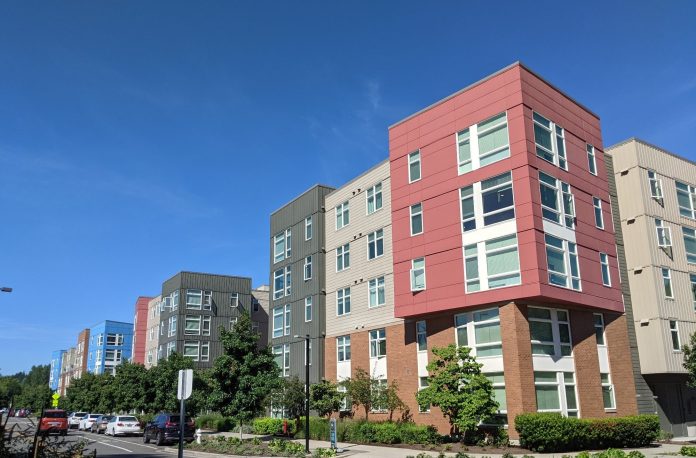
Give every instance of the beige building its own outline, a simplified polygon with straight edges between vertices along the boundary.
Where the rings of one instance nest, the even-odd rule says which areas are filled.
[[[252,329],[256,331],[260,334],[259,343],[260,346],[264,347],[268,345],[268,325],[270,294],[270,289],[269,285],[261,285],[256,288],[251,290],[252,298],[252,308],[250,316],[252,323]]]
[[[390,167],[388,161],[384,161],[330,194],[325,199],[326,217],[325,233],[326,247],[326,306],[325,377],[330,380],[339,381],[354,375],[357,368],[366,369],[373,377],[387,381],[390,364],[398,364],[397,360],[390,360],[386,353],[389,339],[403,338],[403,320],[394,317],[394,302],[392,244]]]
[[[158,350],[160,330],[160,314],[161,294],[149,301],[148,305],[147,322],[146,342],[145,345],[145,358],[144,365],[148,369],[156,365],[158,360]]]
[[[625,251],[625,262],[641,372],[654,398],[654,408],[660,415],[663,428],[679,436],[687,435],[686,425],[696,425],[696,391],[686,386],[687,376],[684,368],[682,347],[696,330],[696,163],[637,139],[631,139],[606,149],[612,158]]]

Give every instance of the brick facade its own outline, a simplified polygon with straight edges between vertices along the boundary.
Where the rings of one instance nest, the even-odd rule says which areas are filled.
[[[628,332],[625,314],[605,314],[605,334],[609,351],[609,359],[611,374],[615,388],[616,398],[616,415],[620,416],[637,414],[636,392],[628,338]]]

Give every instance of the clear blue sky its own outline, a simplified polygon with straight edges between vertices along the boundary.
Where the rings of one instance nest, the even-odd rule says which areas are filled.
[[[256,285],[268,282],[269,213],[317,182],[340,185],[387,156],[388,125],[519,59],[601,116],[606,146],[634,135],[696,160],[696,1],[577,2],[576,8],[560,2],[486,2],[288,1],[266,2],[87,1],[9,2],[0,3],[0,284],[15,287],[13,294],[0,294],[0,373],[7,374],[49,361],[51,350],[74,345],[78,331],[104,319],[131,320],[137,295],[157,295],[162,282],[181,269],[252,276]]]

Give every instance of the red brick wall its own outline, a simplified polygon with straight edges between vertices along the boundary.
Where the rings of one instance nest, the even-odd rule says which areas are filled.
[[[616,397],[616,415],[620,416],[637,414],[637,405],[635,383],[634,383],[632,363],[630,352],[627,327],[625,314],[616,314],[604,313],[606,342],[608,347],[610,369]]]
[[[581,417],[586,418],[597,417],[601,418],[605,416],[601,386],[598,352],[592,312],[573,310],[570,313],[571,332],[576,375],[576,384]]]

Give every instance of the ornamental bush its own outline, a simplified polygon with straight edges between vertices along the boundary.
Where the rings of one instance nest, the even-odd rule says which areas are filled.
[[[337,422],[337,441],[342,442],[394,444],[398,443],[411,444],[436,444],[441,442],[441,437],[435,427],[415,424],[408,422],[374,422],[362,420],[358,421],[345,420]],[[310,439],[329,441],[329,420],[322,418],[310,417]],[[294,438],[299,439],[304,439],[304,417],[301,417]]]
[[[515,420],[515,427],[520,437],[520,445],[538,452],[552,452],[605,449],[610,448],[641,447],[647,446],[659,437],[660,429],[658,417],[654,415],[642,415],[597,419],[583,419],[564,417],[557,413],[529,413],[518,415]]]
[[[276,418],[262,417],[254,420],[252,424],[252,429],[254,434],[265,435],[283,435],[283,425],[284,421],[287,421],[288,427],[288,431],[291,436],[295,431],[295,421]]]

